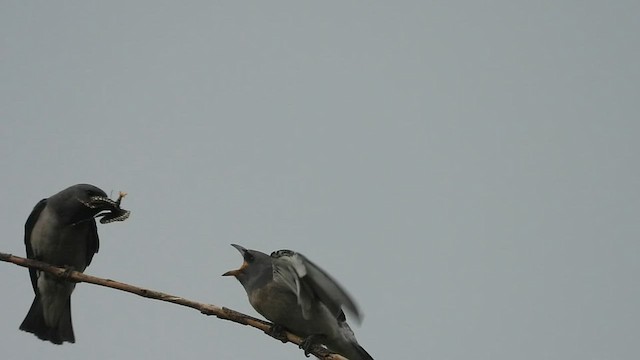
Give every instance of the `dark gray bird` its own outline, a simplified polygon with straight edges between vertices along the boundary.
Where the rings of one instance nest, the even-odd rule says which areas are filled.
[[[64,266],[77,271],[83,272],[99,249],[99,241],[96,223],[93,217],[102,216],[101,223],[121,221],[129,217],[129,211],[120,208],[120,199],[116,201],[109,199],[104,191],[92,185],[80,184],[69,187],[52,196],[37,203],[25,223],[25,241],[27,257],[58,266]],[[52,275],[29,268],[35,298],[28,313],[20,326],[21,330],[35,334],[38,338],[57,344],[75,341],[71,318],[70,296],[75,286],[74,283],[58,279]]]
[[[275,251],[270,255],[254,250],[248,250],[241,246],[232,244],[242,255],[244,262],[239,269],[226,272],[223,276],[235,276],[246,290],[250,303],[256,311],[274,323],[276,327],[283,327],[306,339],[301,346],[307,352],[314,343],[323,344],[329,349],[352,360],[374,360],[359,344],[347,323],[343,308],[347,310],[359,323],[361,315],[355,303],[345,291],[324,271],[301,254],[288,250]]]

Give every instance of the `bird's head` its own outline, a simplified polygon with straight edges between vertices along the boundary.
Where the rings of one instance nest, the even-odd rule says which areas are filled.
[[[272,278],[272,269],[270,256],[259,251],[247,249],[237,244],[230,244],[240,252],[243,258],[243,262],[240,268],[226,272],[221,276],[233,276],[249,291],[249,287],[254,288],[259,286]]]
[[[64,222],[75,224],[91,220],[95,217],[102,217],[101,223],[126,220],[131,212],[120,208],[120,200],[125,194],[121,193],[119,199],[115,201],[109,198],[105,192],[98,187],[88,184],[77,184],[61,191],[48,199],[48,205],[52,207]]]

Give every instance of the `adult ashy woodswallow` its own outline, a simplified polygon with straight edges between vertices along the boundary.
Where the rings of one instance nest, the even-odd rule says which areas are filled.
[[[26,221],[24,239],[28,258],[45,262],[55,266],[63,266],[81,272],[88,266],[99,247],[99,241],[95,217],[102,216],[101,223],[125,220],[129,215],[129,211],[120,208],[120,199],[116,201],[109,199],[104,191],[92,185],[78,184],[61,191],[54,195],[37,203]],[[20,326],[21,330],[35,334],[38,338],[57,344],[65,342],[75,342],[74,332],[72,327],[70,297],[75,287],[75,283],[59,279],[50,274],[30,268],[29,271],[35,297],[27,315]]]

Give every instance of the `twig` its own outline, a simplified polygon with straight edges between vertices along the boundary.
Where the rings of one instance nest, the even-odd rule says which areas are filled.
[[[233,310],[225,307],[221,307],[211,304],[207,304],[194,301],[184,298],[153,290],[143,288],[120,282],[88,275],[75,271],[50,265],[46,263],[9,254],[0,252],[0,260],[3,261],[13,263],[20,266],[37,269],[54,275],[59,278],[77,282],[83,282],[98,285],[123,291],[138,295],[143,297],[172,303],[192,308],[197,310],[206,315],[213,315],[221,319],[226,320],[253,327],[262,331],[269,336],[272,324],[267,322]],[[311,353],[320,359],[327,360],[346,360],[344,357],[330,352],[326,349],[320,346],[316,346],[312,349]],[[291,342],[299,346],[303,339],[296,335],[285,331],[282,339],[274,337],[275,339],[285,342]]]

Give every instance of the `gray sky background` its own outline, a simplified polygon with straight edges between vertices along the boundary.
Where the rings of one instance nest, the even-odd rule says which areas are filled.
[[[353,326],[360,342],[376,359],[637,359],[640,334],[640,238],[639,103],[640,86],[639,5],[638,1],[553,1],[278,2],[50,1],[2,1],[0,7],[0,149],[2,169],[1,251],[23,255],[23,224],[36,202],[70,185],[86,181],[112,192],[129,191],[123,205],[133,212],[128,222],[100,226],[101,248],[87,272],[255,314],[239,282],[219,276],[242,262],[231,242],[266,252],[287,247],[302,252],[337,278],[357,300],[366,316],[361,327]],[[71,303],[77,344],[53,346],[17,329],[33,299],[27,270],[4,262],[1,267],[0,345],[5,359],[138,359],[142,358],[303,359],[301,351],[268,338],[256,330],[201,315],[196,311],[86,284],[78,285]]]

